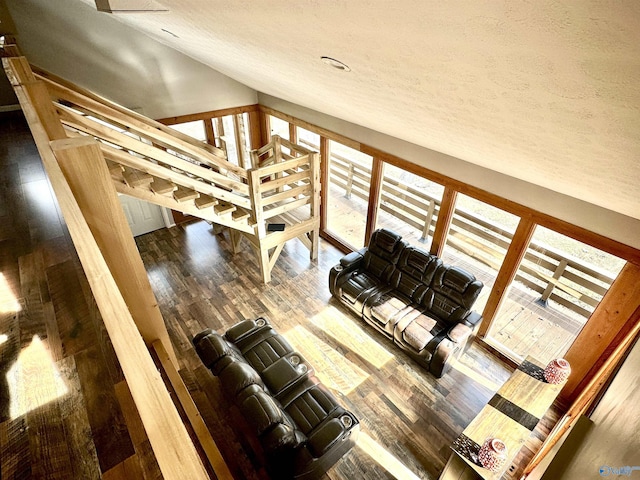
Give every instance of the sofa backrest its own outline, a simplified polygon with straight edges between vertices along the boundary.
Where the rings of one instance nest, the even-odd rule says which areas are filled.
[[[427,252],[412,246],[406,246],[400,257],[390,283],[396,286],[396,290],[412,300],[412,301],[425,307],[430,308],[433,295],[429,288],[437,268],[442,264],[442,260],[436,256],[432,255]]]
[[[484,285],[471,274],[455,266],[440,265],[435,273],[431,285],[434,294],[433,303],[430,309],[431,313],[450,324],[458,323],[464,319],[470,311],[480,292]]]
[[[363,262],[363,268],[385,282],[390,280],[400,256],[406,245],[399,235],[386,229],[379,229],[374,232],[364,255]]]

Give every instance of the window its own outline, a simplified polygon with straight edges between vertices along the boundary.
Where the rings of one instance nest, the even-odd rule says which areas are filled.
[[[383,173],[376,228],[386,228],[396,232],[402,236],[405,241],[424,249],[429,249],[444,189],[441,185],[389,164],[384,164]]]
[[[328,190],[325,200],[328,204],[325,210],[327,230],[352,247],[356,249],[362,248],[365,244],[365,235],[372,164],[372,157],[334,141],[329,141]]]
[[[206,142],[206,134],[204,125],[203,121],[199,120],[198,121],[188,122],[179,124],[171,125],[169,127],[173,129],[190,136],[200,141]]]
[[[495,207],[465,195],[457,194],[456,206],[444,249],[443,262],[453,265],[457,265],[476,276],[476,278],[484,283],[484,287],[472,310],[482,313],[517,226],[519,221],[518,217]]]
[[[575,339],[623,266],[623,260],[549,229],[537,226],[524,258],[488,332],[487,340],[510,357],[519,360],[529,354],[545,364],[554,359],[564,355]]]

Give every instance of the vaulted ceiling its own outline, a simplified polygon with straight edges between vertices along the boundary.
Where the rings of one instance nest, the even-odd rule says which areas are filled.
[[[640,2],[634,0],[599,1],[595,0],[463,0],[453,1],[415,0],[379,1],[366,0],[296,1],[286,0],[148,0],[170,10],[164,13],[134,13],[114,15],[122,22],[251,87],[256,90],[500,172],[640,219]],[[333,57],[350,66],[351,72],[340,71],[320,61],[321,56]]]

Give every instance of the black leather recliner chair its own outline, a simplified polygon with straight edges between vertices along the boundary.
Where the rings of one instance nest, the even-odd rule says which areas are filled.
[[[382,229],[374,231],[368,246],[359,251],[348,254],[329,273],[329,289],[336,298],[404,350],[438,378],[444,375],[464,349],[482,317],[471,309],[483,286],[473,275],[457,267],[443,264],[441,259],[404,242],[399,235],[389,230]]]
[[[219,379],[226,395],[238,408],[257,437],[261,450],[257,455],[265,460],[267,469],[273,478],[306,480],[319,478],[355,445],[360,424],[353,414],[340,406],[333,395],[316,378],[311,367],[264,318],[239,322],[222,336],[209,329],[201,332],[193,338],[195,349],[202,361]]]

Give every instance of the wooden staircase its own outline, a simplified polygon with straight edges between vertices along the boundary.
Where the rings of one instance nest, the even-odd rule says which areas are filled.
[[[54,110],[68,137],[89,137],[97,140],[117,192],[197,217],[229,228],[235,253],[242,238],[248,239],[255,250],[264,283],[270,282],[270,273],[286,241],[298,237],[309,249],[311,258],[316,259],[319,229],[319,155],[275,135],[267,145],[251,153],[252,169],[246,169],[228,161],[223,150],[202,142],[112,102],[54,75],[29,65],[23,57],[11,59],[11,67],[28,71],[34,81],[45,85]],[[280,223],[278,231],[268,230],[267,223]],[[283,153],[284,146],[290,153]]]

